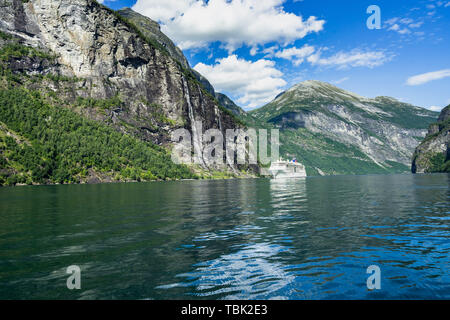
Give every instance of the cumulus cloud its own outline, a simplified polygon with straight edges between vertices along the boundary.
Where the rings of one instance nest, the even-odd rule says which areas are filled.
[[[265,54],[265,57],[273,57],[275,53],[279,48],[278,44],[273,46],[269,47],[262,50],[262,53]]]
[[[394,57],[389,55],[382,51],[366,51],[358,49],[355,49],[349,52],[345,52],[341,51],[329,57],[323,58],[320,50],[313,54],[308,57],[307,61],[314,65],[329,67],[335,67],[339,69],[343,69],[351,67],[364,67],[373,68],[381,65],[391,60]]]
[[[275,64],[273,61],[262,59],[252,62],[244,59],[240,59],[235,55],[231,55],[225,58],[218,59],[214,65],[207,65],[199,62],[194,68],[208,79],[218,91],[224,91],[238,98],[238,103],[242,104],[248,109],[262,105],[271,101],[282,89],[287,83],[282,79],[283,73],[275,68]]]
[[[440,70],[432,72],[425,73],[413,76],[407,79],[407,85],[412,86],[414,86],[424,84],[428,82],[445,78],[450,77],[450,69],[442,69],[444,70]]]
[[[304,46],[300,48],[294,47],[286,49],[284,49],[275,53],[274,56],[280,58],[287,59],[293,61],[294,65],[298,66],[299,65],[309,56],[315,52],[315,48],[312,46],[308,45],[304,45]]]
[[[440,112],[443,108],[444,107],[438,106],[430,106],[428,109],[432,111]]]
[[[205,46],[210,43],[220,41],[230,52],[240,47],[244,44],[253,47],[271,42],[277,42],[285,45],[306,36],[307,34],[322,31],[325,21],[312,16],[305,19],[301,16],[284,11],[283,4],[285,0],[209,0],[208,2],[201,0],[138,0],[132,9],[162,23],[162,31],[174,40],[183,49]]]
[[[192,6],[196,1],[194,0],[154,0],[138,0],[132,8],[133,10],[147,16],[156,21],[167,22],[182,14]]]

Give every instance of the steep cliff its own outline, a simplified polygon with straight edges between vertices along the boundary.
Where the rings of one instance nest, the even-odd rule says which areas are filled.
[[[248,113],[250,116],[263,125],[276,127],[280,129],[281,154],[287,157],[295,157],[306,165],[309,174],[349,174],[404,172],[409,170],[410,160],[414,149],[425,136],[427,126],[436,119],[437,113],[407,104],[388,97],[366,98],[319,81],[305,81],[282,93],[266,106]]]
[[[171,57],[180,62],[183,67],[187,69],[190,68],[189,64],[182,51],[162,32],[159,24],[155,21],[136,12],[129,8],[125,8],[117,11],[117,13],[127,19],[135,25],[146,37],[155,41],[159,43],[163,48],[167,50]]]
[[[183,68],[190,70],[194,76],[202,85],[205,90],[214,97],[215,97],[220,105],[237,115],[243,114],[244,110],[237,106],[229,97],[224,94],[216,92],[214,88],[209,81],[205,77],[195,70],[190,68],[189,64],[182,52],[161,30],[159,24],[151,19],[136,12],[129,8],[125,8],[117,11],[117,13],[132,22],[144,35],[158,44],[165,50],[168,52],[171,57],[180,62]]]
[[[413,173],[450,172],[450,153],[449,149],[450,137],[450,105],[442,110],[437,122],[430,125],[427,136],[416,149],[413,157],[412,168],[411,167]]]
[[[15,79],[14,85],[40,92],[52,103],[57,103],[82,116],[113,128],[119,132],[149,143],[163,146],[170,149],[170,133],[179,128],[188,128],[191,133],[200,131],[199,123],[204,131],[213,127],[223,131],[243,126],[232,113],[221,106],[207,91],[186,66],[181,51],[179,60],[172,57],[167,48],[147,37],[134,25],[118,14],[92,0],[0,0],[0,29],[2,33],[2,73],[8,79],[2,84],[5,89]],[[201,170],[229,170],[236,172],[235,168],[226,167],[210,168],[203,164]]]

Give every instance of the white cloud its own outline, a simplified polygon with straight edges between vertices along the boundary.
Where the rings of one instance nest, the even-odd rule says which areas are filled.
[[[175,18],[191,7],[196,1],[194,0],[164,0],[160,1],[148,0],[138,0],[132,8],[135,11],[147,16],[156,21],[160,21],[165,22]]]
[[[344,69],[350,67],[366,67],[371,68],[379,66],[391,60],[394,56],[388,56],[382,51],[366,51],[355,49],[349,52],[345,52],[341,51],[327,58],[322,58],[320,50],[306,59],[313,65],[336,67],[339,69]]]
[[[300,65],[304,60],[306,58],[315,52],[315,48],[313,46],[305,45],[303,47],[299,48],[294,47],[286,49],[284,49],[281,51],[275,53],[274,56],[280,58],[291,60],[296,66]]]
[[[268,48],[263,49],[262,52],[262,53],[266,55],[265,57],[273,57],[277,49],[278,51],[279,47],[278,45],[273,45],[275,46],[272,46]]]
[[[422,23],[424,22],[420,21],[416,23],[413,23],[409,24],[409,27],[412,28],[418,28],[422,26],[424,24]]]
[[[403,35],[412,33],[411,32],[411,30],[408,29],[410,28],[412,29],[419,28],[425,23],[422,21],[414,21],[413,19],[409,18],[403,18],[395,17],[385,21],[385,28],[390,31],[394,31],[398,33]]]
[[[321,66],[337,67],[339,69],[344,69],[350,67],[366,67],[371,68],[379,66],[391,60],[394,56],[389,56],[383,51],[367,51],[360,49],[354,49],[348,52],[341,51],[329,57],[322,57],[322,52],[328,50],[328,48],[324,47],[317,49],[313,46],[305,45],[301,48],[293,47],[284,49],[274,53],[273,47],[271,50],[271,54],[267,55],[269,57],[274,57],[286,59],[292,61],[294,65],[298,66],[306,60],[308,62],[312,65]]]
[[[407,28],[402,28],[398,25],[400,24],[393,24],[392,26],[387,29],[390,31],[395,31],[399,33],[400,34],[406,34],[410,33],[410,30]]]
[[[391,26],[388,30],[394,31],[398,31],[400,28],[398,24],[395,24]]]
[[[410,18],[404,18],[400,20],[401,23],[406,24],[410,24],[414,22],[415,21]]]
[[[271,42],[277,42],[284,45],[305,37],[307,34],[322,31],[325,21],[312,16],[306,19],[299,15],[285,11],[282,5],[286,0],[211,0],[207,2],[200,0],[138,0],[132,9],[162,23],[162,30],[183,49],[206,46],[210,42],[221,41],[230,52],[244,44],[254,47]]]
[[[349,77],[345,77],[334,81],[331,82],[334,84],[339,84],[344,82],[350,79]]]
[[[408,34],[412,32],[408,29],[406,28],[405,28],[402,29],[397,31],[399,34]]]
[[[414,86],[424,84],[428,82],[445,78],[450,77],[450,69],[444,69],[442,70],[425,73],[413,76],[407,79],[407,85]]]
[[[394,18],[389,19],[385,21],[386,24],[391,25],[395,24],[399,19],[398,17],[394,17]]]
[[[217,60],[215,65],[206,65],[202,63],[198,63],[194,68],[210,81],[217,91],[225,91],[238,98],[237,102],[249,108],[253,108],[264,104],[271,101],[281,90],[287,83],[282,79],[283,73],[275,68],[275,64],[273,61],[262,59],[252,62],[244,59],[240,59],[235,55],[231,55],[227,57]]]
[[[432,111],[440,112],[443,108],[442,106],[430,106],[428,109]]]

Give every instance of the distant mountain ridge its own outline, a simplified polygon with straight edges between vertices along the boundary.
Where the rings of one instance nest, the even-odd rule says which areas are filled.
[[[390,97],[366,98],[324,82],[310,80],[298,84],[276,97],[272,102],[248,113],[257,122],[280,129],[281,153],[287,157],[295,157],[306,164],[310,174],[347,174],[401,172],[408,171],[414,149],[426,135],[428,125],[436,120],[438,113],[398,101]]]

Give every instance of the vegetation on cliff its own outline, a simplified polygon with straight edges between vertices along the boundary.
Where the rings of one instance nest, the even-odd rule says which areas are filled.
[[[142,141],[132,136],[118,132],[109,126],[100,122],[88,119],[68,108],[55,102],[60,101],[58,94],[51,90],[37,89],[30,88],[30,84],[46,81],[57,83],[61,81],[74,82],[79,80],[51,74],[41,75],[31,75],[10,71],[9,66],[12,60],[26,57],[30,58],[53,59],[51,55],[34,48],[20,44],[7,34],[0,33],[1,40],[8,40],[0,49],[0,185],[63,183],[130,181],[145,181],[169,179],[194,178],[198,177],[187,167],[173,163],[167,150],[148,142]],[[120,98],[98,99],[78,97],[72,107],[92,108],[102,110],[121,104]]]
[[[413,173],[423,173],[446,172],[450,172],[450,154],[449,150],[450,134],[450,105],[445,108],[442,111],[437,122],[430,125],[428,133],[426,137],[416,149],[414,154],[411,168]]]
[[[38,91],[31,91],[19,87],[17,88],[0,89],[0,117],[1,121],[0,140],[0,184],[13,185],[19,183],[25,184],[40,183],[78,183],[88,181],[91,170],[109,181],[147,181],[161,179],[193,178],[194,176],[187,167],[174,165],[166,151],[162,148],[136,139],[128,135],[120,133],[105,125],[85,118],[65,108],[48,104]]]

